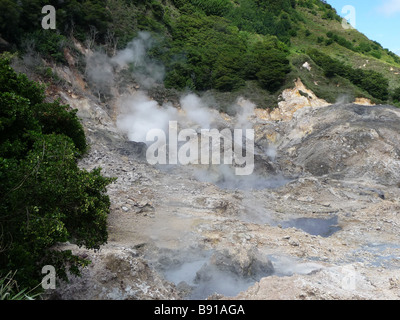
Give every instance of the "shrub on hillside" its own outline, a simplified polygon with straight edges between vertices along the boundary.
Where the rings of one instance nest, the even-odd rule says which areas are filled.
[[[367,92],[373,97],[383,101],[387,100],[389,97],[389,81],[381,73],[371,70],[356,69],[349,66],[338,60],[334,59],[327,55],[315,49],[310,49],[308,53],[315,63],[318,65],[324,70],[325,76],[329,77],[340,76],[350,80],[354,84]]]
[[[112,180],[101,175],[99,169],[88,172],[79,168],[77,164],[78,157],[84,153],[87,147],[84,132],[75,112],[57,102],[45,103],[44,88],[36,83],[28,80],[24,74],[16,74],[10,66],[8,60],[0,59],[0,156],[0,218],[1,232],[0,275],[18,270],[14,278],[22,287],[33,288],[39,284],[42,277],[41,270],[44,265],[54,265],[58,276],[66,280],[66,269],[78,274],[78,267],[87,264],[87,260],[74,256],[70,251],[55,251],[51,249],[56,243],[69,241],[91,249],[98,248],[107,241],[107,215],[110,203],[105,188]]]
[[[392,99],[396,102],[400,102],[400,87],[399,87],[395,89],[392,94]]]

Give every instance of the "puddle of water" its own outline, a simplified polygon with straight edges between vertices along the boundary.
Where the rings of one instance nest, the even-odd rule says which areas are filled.
[[[185,298],[189,300],[202,300],[214,294],[220,294],[227,297],[233,297],[241,292],[246,290],[264,277],[275,275],[280,277],[291,276],[294,274],[308,274],[314,271],[324,268],[321,264],[301,261],[287,256],[267,255],[268,259],[272,262],[274,271],[268,274],[258,273],[250,277],[245,277],[229,271],[220,269],[210,264],[211,252],[207,253],[197,257],[190,257],[195,260],[183,261],[178,264],[172,265],[162,270],[165,278],[176,285],[187,290],[187,294]]]
[[[281,223],[282,228],[286,229],[287,228],[293,228],[300,229],[309,234],[312,235],[324,237],[328,237],[332,235],[342,229],[338,225],[338,216],[334,216],[328,219],[318,218],[298,218],[285,221]]]
[[[251,271],[246,269],[251,274],[242,274],[242,269],[236,270],[237,262],[225,260],[226,256],[218,252],[199,249],[199,251],[187,251],[165,250],[160,254],[163,256],[152,263],[157,270],[164,275],[165,279],[175,284],[185,295],[185,299],[192,300],[198,300],[205,299],[214,294],[220,294],[229,297],[233,297],[247,289],[262,278],[270,275],[274,272],[272,266],[261,264],[262,258],[255,257],[255,261],[251,266]]]
[[[272,176],[268,178],[259,176],[240,176],[242,177],[237,177],[230,179],[223,179],[216,182],[215,183],[219,188],[227,190],[241,190],[245,191],[256,190],[273,189],[277,189],[285,185],[292,180],[286,178],[282,176]]]
[[[317,270],[323,269],[324,266],[316,262],[306,262],[299,259],[288,256],[278,255],[270,255],[268,257],[273,264],[275,271],[274,275],[281,277],[291,276],[295,274],[306,275],[311,273]]]
[[[365,263],[375,267],[394,268],[400,268],[400,244],[384,243],[368,243],[353,252],[351,259],[354,261],[361,261]]]
[[[204,259],[184,262],[177,267],[165,270],[163,273],[166,279],[180,287],[187,288],[188,295],[185,298],[189,300],[198,300],[205,299],[211,295],[216,294],[221,294],[228,297],[232,297],[247,289],[257,281],[261,279],[261,275],[259,279],[247,278],[243,278],[233,273],[219,270],[210,266],[208,257]]]

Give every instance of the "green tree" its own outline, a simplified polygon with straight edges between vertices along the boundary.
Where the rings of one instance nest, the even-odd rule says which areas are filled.
[[[167,87],[181,88],[188,85],[193,89],[200,90],[217,89],[223,91],[234,89],[244,83],[243,70],[245,62],[246,42],[240,35],[237,28],[230,26],[227,20],[219,17],[211,17],[200,14],[188,15],[182,14],[177,20],[172,30],[173,42],[170,43],[171,49],[166,52],[160,57],[166,65],[167,72],[165,83]]]
[[[392,99],[396,102],[400,102],[400,87],[399,87],[397,88],[396,88],[392,94]]]
[[[12,40],[16,38],[14,37],[19,34],[20,30],[19,24],[20,22],[21,9],[14,1],[10,0],[0,0],[0,34],[8,40]]]
[[[323,53],[315,49],[308,50],[309,55],[314,61],[318,65],[324,70],[325,76],[329,77],[340,76],[350,80],[354,84],[367,92],[373,97],[383,101],[387,100],[389,97],[389,81],[381,73],[371,70],[356,69],[349,66],[338,60],[334,59]]]
[[[280,88],[286,80],[286,76],[291,70],[289,62],[287,58],[287,53],[276,48],[276,45],[270,42],[257,42],[251,50],[251,55],[254,55],[248,60],[247,69],[248,75],[251,79],[250,73],[255,72],[255,79],[257,79],[261,86],[271,92],[274,92]]]
[[[88,264],[87,260],[74,256],[70,251],[56,251],[51,249],[56,243],[70,241],[90,249],[97,249],[107,241],[107,216],[110,204],[105,187],[114,180],[103,177],[99,168],[90,172],[80,169],[77,165],[77,157],[81,156],[87,147],[83,129],[74,111],[69,110],[58,102],[48,103],[44,102],[44,89],[36,83],[28,80],[24,74],[15,74],[6,59],[0,59],[0,227],[1,231],[0,274],[6,275],[11,271],[17,271],[14,278],[22,287],[36,287],[41,280],[41,268],[47,264],[55,266],[58,277],[66,279],[67,269],[78,275],[80,267]]]
[[[369,70],[365,70],[362,78],[360,87],[364,89],[374,97],[379,99],[385,101],[389,98],[389,93],[388,89],[389,85],[389,81],[380,73],[375,71]]]

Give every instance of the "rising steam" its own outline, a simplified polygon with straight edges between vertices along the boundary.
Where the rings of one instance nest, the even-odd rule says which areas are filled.
[[[118,74],[122,70],[129,70],[136,81],[140,84],[141,90],[118,98],[118,108],[117,126],[131,141],[149,143],[145,140],[147,133],[153,129],[160,129],[167,133],[170,121],[177,121],[180,128],[192,128],[198,132],[202,129],[212,129],[223,123],[227,124],[231,129],[252,129],[251,119],[254,115],[255,105],[250,101],[239,98],[235,104],[230,107],[236,116],[228,124],[216,109],[210,108],[209,100],[204,99],[193,93],[183,95],[180,99],[180,110],[168,103],[161,105],[149,97],[146,90],[150,89],[156,84],[162,82],[165,74],[165,68],[159,63],[149,58],[146,52],[153,47],[155,43],[150,34],[146,32],[140,32],[137,37],[128,44],[126,48],[118,52],[112,58],[101,52],[94,52],[87,60],[87,67],[86,74],[89,81],[95,89],[112,95],[115,90]],[[215,183],[224,188],[236,188],[253,189],[268,188],[282,185],[288,181],[278,178],[273,179],[261,178],[256,175],[239,179],[234,172],[234,167],[223,165],[210,167],[199,167],[195,169],[194,175],[203,181]],[[274,160],[277,151],[271,147],[262,154]],[[244,146],[244,141],[234,141]]]
[[[154,46],[154,41],[148,32],[139,32],[138,37],[131,41],[124,50],[119,51],[114,57],[109,57],[105,52],[95,52],[87,57],[86,62],[86,76],[89,82],[95,89],[109,94],[115,85],[116,71],[131,67],[133,76],[138,83],[145,89],[149,89],[157,83],[161,83],[165,75],[165,69],[163,65],[149,58],[147,54],[148,50]]]

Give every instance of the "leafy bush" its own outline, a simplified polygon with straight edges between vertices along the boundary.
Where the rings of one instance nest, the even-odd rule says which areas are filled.
[[[250,68],[254,70],[258,70],[255,75],[258,81],[262,87],[270,91],[270,92],[274,92],[280,88],[284,83],[286,78],[286,74],[290,72],[291,69],[287,57],[286,53],[275,48],[270,48],[266,45],[262,43],[257,43],[252,51],[255,57],[248,64],[247,68]]]
[[[335,18],[335,16],[333,12],[332,11],[328,11],[324,13],[322,17],[323,19],[334,20]]]
[[[399,87],[395,89],[392,94],[392,99],[396,102],[400,102],[400,87]]]
[[[378,59],[381,59],[382,57],[382,53],[379,51],[375,50],[371,52],[370,55]]]
[[[111,21],[110,13],[107,8],[107,0],[76,0],[66,1],[26,0],[15,1],[7,0],[0,0],[0,33],[6,40],[19,43],[27,34],[42,31],[41,22],[43,15],[41,11],[44,6],[50,4],[55,6],[56,10],[57,24],[57,28],[61,35],[68,35],[72,32],[80,40],[84,41],[91,25],[95,27],[98,32],[99,39],[103,39]],[[52,51],[51,39],[51,35],[58,34],[53,30],[48,30],[47,34],[43,33],[46,37],[43,50],[47,52],[48,50]],[[57,40],[54,45],[58,44]],[[54,54],[57,52],[50,52]]]
[[[350,50],[355,51],[355,49],[352,43],[344,38],[330,31],[327,33],[327,37],[332,40],[332,41],[337,43],[342,46]]]
[[[228,0],[190,0],[190,3],[204,11],[207,15],[223,16],[227,11],[231,9],[232,5],[232,3]]]
[[[383,101],[386,101],[389,97],[389,93],[388,89],[389,85],[389,81],[380,73],[375,71],[369,70],[363,70],[363,73],[361,82],[360,87],[366,91],[374,97]]]
[[[286,57],[285,46],[275,37],[264,37],[255,41],[250,39],[229,24],[228,20],[218,17],[210,17],[199,14],[191,15],[182,14],[173,25],[172,34],[172,41],[163,46],[171,48],[167,51],[159,50],[159,58],[166,64],[167,74],[164,82],[166,86],[181,89],[188,87],[195,90],[201,90],[216,89],[220,91],[230,91],[235,90],[243,86],[246,80],[257,80],[265,88],[272,91],[277,90],[283,83],[287,74],[290,70],[289,62]]]
[[[361,42],[359,46],[355,49],[358,49],[356,50],[362,53],[367,53],[371,51],[372,49],[369,43],[365,42]]]
[[[222,91],[233,91],[239,88],[244,85],[244,80],[237,75],[236,74],[232,74],[230,75],[224,75],[218,78],[214,81],[214,86],[217,90]]]
[[[398,63],[399,65],[400,63],[400,57],[394,53],[390,51],[387,49],[383,50],[386,51],[388,55],[392,57],[394,62]]]
[[[33,44],[35,50],[40,53],[44,56],[53,58],[56,62],[65,62],[63,50],[67,43],[66,37],[52,30],[46,30],[40,29],[34,32],[26,34],[21,42],[29,42]]]
[[[54,266],[59,277],[66,279],[67,264],[70,271],[78,274],[78,266],[87,265],[88,261],[74,256],[69,251],[52,251],[50,247],[59,242],[69,241],[88,248],[98,248],[107,241],[107,233],[106,222],[109,209],[109,199],[106,193],[106,186],[113,180],[102,177],[99,169],[88,172],[77,167],[77,156],[81,155],[87,148],[83,129],[76,116],[76,112],[67,110],[67,106],[61,106],[59,102],[45,103],[44,88],[29,80],[25,75],[14,73],[7,60],[1,59],[0,64],[0,158],[0,222],[2,233],[2,250],[0,254],[0,274],[6,274],[12,270],[18,270],[14,278],[21,287],[35,288],[41,279],[41,267],[48,264]]]
[[[324,75],[329,78],[331,78],[335,76],[336,75],[340,75],[344,76],[346,74],[347,70],[344,65],[344,64],[337,60],[335,60],[315,49],[313,49],[308,52],[309,56],[313,59],[315,63],[321,67],[324,71]]]
[[[368,92],[372,96],[380,100],[385,101],[389,98],[389,93],[388,89],[389,85],[389,81],[381,73],[371,70],[355,69],[346,65],[338,60],[334,59],[323,53],[315,49],[311,49],[308,53],[315,63],[323,69],[326,76],[330,78],[337,75],[350,80],[353,84]]]
[[[328,46],[332,45],[334,42],[334,40],[332,39],[326,39],[325,41],[325,45]]]
[[[312,9],[314,6],[312,2],[313,1],[299,0],[298,2],[298,6],[310,9]]]

